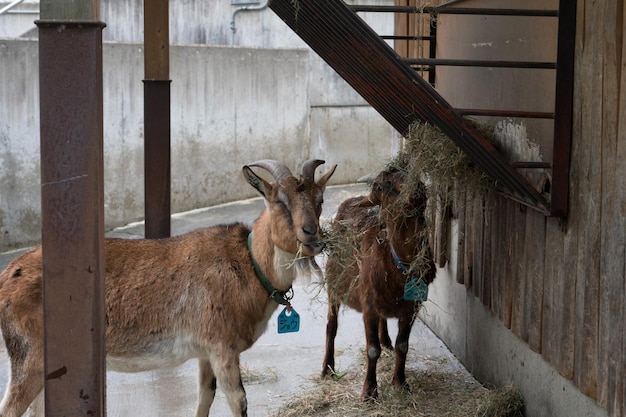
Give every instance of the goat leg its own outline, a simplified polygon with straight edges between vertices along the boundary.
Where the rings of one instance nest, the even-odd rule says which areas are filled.
[[[40,372],[27,372],[17,377],[13,371],[3,400],[0,406],[0,417],[19,417],[23,415],[26,410],[37,397],[39,393],[43,391],[43,370]]]
[[[241,378],[239,354],[236,350],[232,349],[224,348],[221,355],[211,355],[210,360],[211,366],[215,373],[217,381],[225,395],[234,417],[247,417],[247,400],[246,395]]]
[[[387,320],[383,318],[381,318],[379,322],[379,336],[380,342],[383,348],[391,350],[393,349],[393,345],[391,339],[389,335]]]
[[[334,344],[338,327],[338,311],[340,306],[340,302],[333,302],[331,299],[331,295],[329,294],[328,310],[326,332],[326,342],[322,373],[321,372],[322,377],[334,374],[335,370],[334,349]]]
[[[363,318],[365,327],[367,359],[367,371],[362,391],[361,398],[364,401],[378,397],[376,371],[377,361],[381,354],[381,347],[378,332],[378,326],[381,319],[375,312],[370,309],[363,310]]]
[[[199,362],[199,393],[196,417],[207,417],[212,404],[214,400],[216,389],[216,377],[209,361],[201,359]]]
[[[413,323],[414,323],[414,315],[404,316],[399,318],[398,325],[398,335],[396,339],[395,356],[395,362],[394,375],[391,383],[398,388],[404,389],[410,392],[410,387],[406,381],[405,370],[406,361],[409,345],[409,338]]]
[[[43,347],[40,339],[32,338],[30,334],[26,335],[20,329],[9,325],[10,321],[3,315],[3,334],[8,354],[11,360],[10,375],[9,382],[3,399],[0,405],[0,417],[21,417],[43,389],[44,381],[43,358]]]

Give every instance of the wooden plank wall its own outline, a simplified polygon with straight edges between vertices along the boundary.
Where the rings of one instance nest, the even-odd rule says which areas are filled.
[[[626,222],[626,51],[624,39],[626,14],[621,0],[578,0],[574,118],[570,179],[570,209],[566,222],[546,216],[504,198],[493,208],[484,211],[482,202],[472,198],[461,208],[452,209],[461,231],[458,247],[457,281],[466,286],[516,335],[523,340],[566,378],[571,379],[580,391],[593,398],[614,417],[626,417]]]

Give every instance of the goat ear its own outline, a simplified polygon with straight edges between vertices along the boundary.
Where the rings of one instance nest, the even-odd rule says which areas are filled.
[[[329,171],[320,178],[316,183],[323,190],[325,190],[326,184],[329,179],[333,174],[334,173],[336,168],[338,168],[336,164],[331,167]]]
[[[254,187],[260,193],[261,193],[266,200],[268,199],[271,193],[272,188],[271,184],[266,181],[253,172],[251,168],[245,165],[242,170],[244,176],[248,183]]]

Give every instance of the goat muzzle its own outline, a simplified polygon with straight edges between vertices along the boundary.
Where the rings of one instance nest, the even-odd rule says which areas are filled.
[[[320,254],[326,245],[321,239],[317,239],[317,240],[305,242],[301,240],[298,240],[299,252],[302,255],[311,257]]]

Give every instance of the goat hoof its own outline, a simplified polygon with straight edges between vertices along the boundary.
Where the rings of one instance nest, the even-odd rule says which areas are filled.
[[[374,401],[378,396],[378,391],[376,387],[372,388],[364,388],[362,393],[361,395],[361,399],[363,402]]]
[[[335,370],[329,365],[328,365],[322,370],[321,374],[321,378],[324,379],[328,379],[339,380],[345,376],[346,374],[345,372],[341,374],[337,374]]]
[[[394,378],[392,381],[392,385],[398,389],[400,389],[409,393],[411,392],[411,388],[409,384],[405,380],[401,382],[397,380]]]

